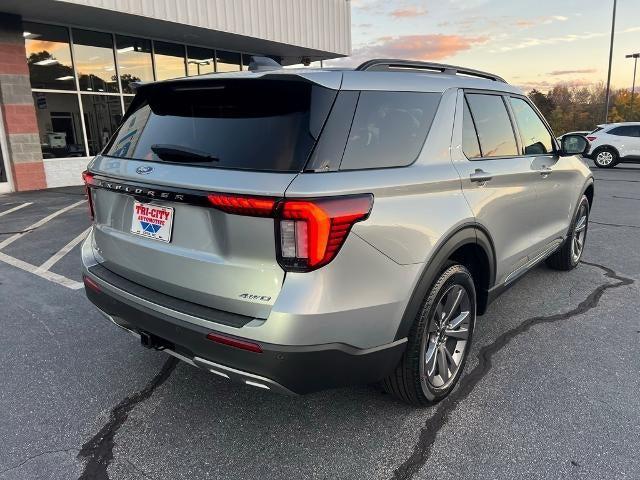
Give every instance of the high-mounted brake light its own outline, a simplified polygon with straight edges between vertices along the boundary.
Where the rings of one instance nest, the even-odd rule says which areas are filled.
[[[586,137],[588,141],[593,142],[595,140],[596,140],[597,137],[595,136],[588,136]]]
[[[91,221],[94,221],[95,215],[92,195],[90,187],[93,181],[94,175],[88,171],[83,171],[82,174],[83,181],[85,185],[85,192],[87,196],[88,200],[89,209],[90,217]]]
[[[229,194],[214,193],[207,196],[212,206],[227,213],[241,215],[274,218],[276,223],[276,245],[278,262],[286,271],[311,271],[331,262],[342,246],[354,224],[367,218],[373,205],[373,195],[368,194],[312,199],[288,199],[278,200],[268,197],[254,197]]]

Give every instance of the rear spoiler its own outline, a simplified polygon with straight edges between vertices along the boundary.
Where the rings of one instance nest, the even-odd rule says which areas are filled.
[[[325,70],[289,70],[268,68],[255,71],[232,72],[208,74],[195,77],[188,77],[152,82],[131,82],[130,86],[136,95],[125,115],[123,121],[127,119],[130,113],[135,110],[144,99],[145,94],[155,89],[167,89],[168,93],[177,92],[218,89],[225,88],[221,83],[238,80],[247,81],[262,79],[266,80],[308,82],[333,90],[339,90],[342,83],[343,72],[334,70],[329,71]]]

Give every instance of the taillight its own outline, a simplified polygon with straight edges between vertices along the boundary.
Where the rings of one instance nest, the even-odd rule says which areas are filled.
[[[208,199],[211,205],[227,213],[249,216],[270,217],[273,215],[274,207],[276,202],[275,199],[267,197],[254,197],[229,194],[214,193],[208,195]]]
[[[593,142],[595,140],[596,140],[597,137],[593,136],[588,136],[586,137],[588,141]]]
[[[276,223],[276,243],[278,263],[287,271],[311,271],[329,263],[337,255],[353,225],[367,218],[373,205],[373,195],[369,194],[313,199],[284,199],[279,201],[269,197],[258,197],[215,193],[208,196],[209,201],[213,207],[231,214],[274,218]]]
[[[94,175],[88,171],[83,171],[82,176],[85,186],[85,192],[87,196],[88,200],[89,209],[90,217],[91,221],[93,221],[95,217],[94,207],[93,202],[92,195],[90,187],[93,181]]]
[[[309,200],[285,200],[277,205],[278,239],[279,254],[278,259],[280,264],[285,270],[296,271],[310,271],[327,264],[333,260],[342,246],[350,230],[355,223],[366,219],[372,209],[373,195],[359,195],[333,198]]]

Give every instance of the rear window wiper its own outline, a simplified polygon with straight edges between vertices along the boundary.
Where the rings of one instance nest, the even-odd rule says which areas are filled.
[[[154,144],[149,148],[162,160],[176,162],[215,162],[219,161],[219,158],[210,153],[178,145],[170,144]]]

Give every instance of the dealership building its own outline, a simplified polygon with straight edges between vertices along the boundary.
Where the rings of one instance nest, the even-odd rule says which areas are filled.
[[[120,122],[133,96],[133,83],[246,69],[251,55],[270,56],[285,65],[318,64],[321,60],[350,55],[350,0],[1,0],[0,5],[0,187],[0,192],[20,191],[79,184],[81,175],[91,157],[100,152]]]

